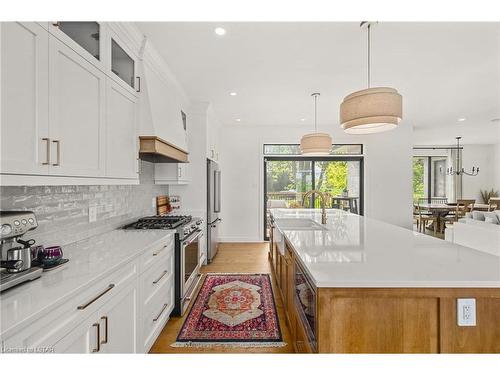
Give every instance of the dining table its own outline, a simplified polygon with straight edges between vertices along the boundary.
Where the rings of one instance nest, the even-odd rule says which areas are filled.
[[[436,219],[438,228],[443,228],[438,230],[443,231],[445,227],[441,225],[444,218],[452,212],[454,212],[457,205],[456,203],[435,203],[423,202],[419,203],[420,209],[428,212]],[[489,207],[489,204],[474,203],[472,210],[484,211],[488,211]],[[427,228],[433,230],[431,225]]]

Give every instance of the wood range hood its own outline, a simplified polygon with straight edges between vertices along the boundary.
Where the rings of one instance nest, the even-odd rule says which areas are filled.
[[[156,163],[188,163],[188,152],[156,136],[139,136],[139,155],[140,159]]]

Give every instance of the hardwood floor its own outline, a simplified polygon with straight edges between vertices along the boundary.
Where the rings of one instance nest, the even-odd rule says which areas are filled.
[[[259,348],[212,347],[208,348],[174,348],[169,345],[175,342],[180,329],[188,312],[182,318],[172,317],[164,328],[157,340],[151,349],[150,353],[265,353],[293,353],[293,347],[290,340],[290,334],[285,320],[283,304],[280,297],[271,269],[268,258],[268,243],[224,243],[220,245],[218,253],[214,260],[211,264],[202,267],[201,273],[215,272],[228,273],[232,272],[239,273],[267,273],[271,274],[273,286],[273,291],[283,338],[287,345],[283,347]]]

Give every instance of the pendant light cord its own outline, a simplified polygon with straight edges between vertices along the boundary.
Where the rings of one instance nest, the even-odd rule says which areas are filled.
[[[314,121],[315,131],[317,134],[317,99],[320,94],[321,93],[314,93],[310,96],[313,96],[314,100]]]

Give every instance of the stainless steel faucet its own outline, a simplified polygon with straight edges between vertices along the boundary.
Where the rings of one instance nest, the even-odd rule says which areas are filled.
[[[317,194],[321,197],[320,201],[322,212],[322,224],[326,224],[327,223],[327,219],[326,208],[325,209],[327,197],[331,199],[331,194],[327,192],[322,192],[318,190],[310,190],[304,194],[303,199],[302,205],[304,206],[306,199],[313,194]]]

